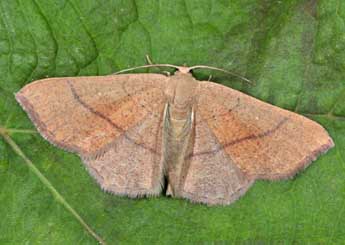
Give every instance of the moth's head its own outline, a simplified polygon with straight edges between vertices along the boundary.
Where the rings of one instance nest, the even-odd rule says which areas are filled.
[[[191,69],[191,68],[187,66],[177,66],[178,71],[175,72],[175,74],[181,73],[182,74],[192,74],[190,73]]]

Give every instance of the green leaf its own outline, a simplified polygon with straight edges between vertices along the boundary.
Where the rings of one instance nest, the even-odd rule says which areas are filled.
[[[71,206],[89,227],[108,243],[212,243],[216,242],[261,243],[342,243],[345,239],[343,224],[345,220],[345,51],[345,2],[338,0],[288,0],[284,1],[262,0],[225,1],[191,0],[180,1],[126,0],[96,1],[88,0],[19,0],[15,1],[0,1],[0,126],[2,130],[0,140],[0,244],[97,244],[96,240],[67,207]],[[32,124],[15,100],[13,94],[30,81],[50,76],[68,76],[109,74],[124,68],[145,64],[147,53],[155,63],[185,64],[189,65],[206,64],[237,72],[257,82],[255,86],[249,87],[233,77],[219,73],[212,73],[214,81],[243,91],[262,100],[307,116],[323,125],[335,141],[336,147],[291,180],[275,182],[258,181],[239,201],[227,207],[209,207],[182,200],[162,197],[135,200],[104,193],[89,175],[77,156],[60,150],[46,142],[35,130]],[[23,159],[5,137],[6,133],[32,162],[37,171]],[[200,79],[207,79],[211,72],[202,71],[195,74]]]

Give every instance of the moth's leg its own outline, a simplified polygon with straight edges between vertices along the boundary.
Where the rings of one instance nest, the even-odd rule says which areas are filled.
[[[148,54],[145,56],[148,64],[150,65],[154,65],[154,64]],[[167,76],[171,76],[171,73],[167,71],[162,71],[161,68],[158,67],[158,68],[160,71],[161,72]]]

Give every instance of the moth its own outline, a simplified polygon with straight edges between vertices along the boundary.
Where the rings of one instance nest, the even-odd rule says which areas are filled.
[[[306,167],[321,154],[335,145],[323,126],[305,117],[258,100],[243,93],[213,82],[195,80],[190,71],[204,66],[187,67],[162,64],[152,66],[170,66],[177,69],[174,75],[169,76],[161,74],[122,74],[103,76],[67,77],[42,79],[28,84],[16,94],[16,99],[27,113],[42,136],[51,143],[61,148],[78,154],[90,173],[104,190],[116,194],[132,197],[155,196],[166,190],[166,194],[209,205],[226,205],[232,203],[245,193],[256,179],[272,180],[287,179]]]

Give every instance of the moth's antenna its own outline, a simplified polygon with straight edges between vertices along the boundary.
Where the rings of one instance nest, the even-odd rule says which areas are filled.
[[[177,66],[168,64],[148,64],[150,65],[146,65],[134,67],[118,71],[118,72],[112,74],[114,75],[129,71],[130,71],[142,68],[157,67],[168,67],[178,69],[181,67]]]
[[[210,66],[202,65],[197,65],[195,66],[189,67],[189,70],[198,69],[207,69],[219,71],[232,75],[239,78],[252,85],[256,85],[254,84],[256,83],[246,78],[245,77],[233,72],[228,71],[220,68]]]
[[[219,68],[210,66],[202,65],[198,65],[190,67],[184,66],[177,66],[169,64],[152,64],[152,62],[149,56],[147,54],[146,56],[147,62],[149,63],[148,65],[144,65],[130,68],[121,70],[117,72],[113,73],[113,75],[119,74],[125,72],[132,71],[137,69],[155,67],[167,67],[174,68],[182,72],[183,73],[187,73],[194,69],[207,69],[219,71],[226,73],[241,79],[250,84],[251,85],[255,85],[255,82],[252,81],[236,73],[232,72]]]

